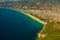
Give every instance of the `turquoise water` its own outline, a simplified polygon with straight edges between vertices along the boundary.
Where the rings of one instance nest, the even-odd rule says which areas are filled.
[[[20,12],[13,10],[4,8],[0,8],[0,40],[36,40],[37,33],[42,29],[44,25],[36,21],[25,15],[21,12]]]

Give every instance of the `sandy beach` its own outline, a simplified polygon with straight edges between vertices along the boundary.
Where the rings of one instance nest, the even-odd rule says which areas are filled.
[[[21,11],[21,12],[30,17],[34,20],[38,21],[38,22],[43,24],[46,25],[47,23],[34,16],[30,14],[28,14],[24,12]]]
[[[30,14],[28,14],[24,12],[19,9],[12,9],[18,11],[19,11],[30,17],[34,20],[38,21],[38,22],[43,24],[46,25],[47,23],[34,16]]]
[[[44,22],[38,18],[29,14],[23,13],[26,15],[39,22],[39,23],[46,24],[48,23]]]

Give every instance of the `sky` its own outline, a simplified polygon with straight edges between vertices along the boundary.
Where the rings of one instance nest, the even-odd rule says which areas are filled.
[[[0,2],[7,1],[24,1],[22,0],[0,0]],[[55,1],[60,2],[60,0],[41,0],[44,1]]]
[[[7,1],[19,1],[17,0],[0,0],[0,2]]]

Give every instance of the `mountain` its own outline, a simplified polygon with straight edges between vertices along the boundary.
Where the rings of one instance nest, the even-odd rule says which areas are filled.
[[[38,2],[43,3],[41,4],[50,3],[60,3],[60,0],[13,0],[15,1],[11,0],[10,1],[8,0],[1,2],[0,3],[7,3],[5,4],[9,3],[13,3],[17,2],[23,5],[29,4],[30,5],[34,5]]]
[[[0,4],[5,5],[13,5],[11,4],[15,5],[13,4],[19,5],[19,3],[22,7],[25,6],[31,6],[29,7],[35,6],[42,6],[42,5],[51,3],[56,4],[60,3],[60,0],[21,0],[15,1],[11,1],[5,0],[7,1],[0,2]],[[39,5],[37,5],[37,4],[38,4]]]

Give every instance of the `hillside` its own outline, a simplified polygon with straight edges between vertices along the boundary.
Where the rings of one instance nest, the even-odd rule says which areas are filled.
[[[46,28],[42,31],[41,35],[44,34],[45,36],[46,37],[39,36],[41,37],[37,39],[40,40],[60,40],[60,22],[52,22],[48,23],[45,27]]]

